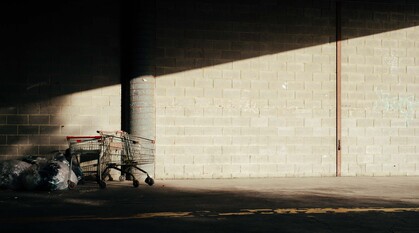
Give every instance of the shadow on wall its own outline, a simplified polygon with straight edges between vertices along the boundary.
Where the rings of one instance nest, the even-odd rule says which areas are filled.
[[[299,49],[335,42],[336,38],[336,1],[332,0],[318,1],[305,0],[293,1],[194,1],[171,1],[161,0],[156,2],[156,76],[163,75],[251,58]],[[342,27],[346,29],[342,39],[350,39],[417,26],[419,22],[418,16],[419,6],[415,1],[342,1]]]
[[[18,155],[28,151],[19,149],[23,141],[27,141],[34,136],[47,138],[48,143],[44,144],[45,150],[58,149],[65,143],[63,135],[73,133],[81,133],[79,119],[85,117],[86,122],[96,121],[94,114],[98,114],[93,96],[98,88],[120,85],[120,62],[121,58],[120,29],[126,30],[125,26],[139,11],[133,2],[124,1],[122,14],[132,16],[123,19],[121,27],[120,3],[112,1],[61,1],[53,4],[41,3],[6,3],[2,6],[1,27],[3,36],[1,40],[2,50],[0,54],[2,76],[0,88],[0,155]],[[154,41],[153,49],[155,72],[156,76],[220,64],[324,44],[335,42],[335,1],[313,1],[309,0],[289,1],[180,1],[156,0],[154,9],[156,20],[151,34],[144,37]],[[343,12],[356,16],[353,20],[342,21],[342,25],[350,31],[345,39],[353,38],[415,26],[419,24],[418,7],[413,1],[404,0],[395,5],[389,0],[383,4],[363,3],[357,1],[343,2]],[[133,70],[129,77],[137,77],[141,71],[135,69],[144,59],[144,54],[127,55],[125,46],[121,57],[128,57],[131,68],[122,68]],[[60,127],[65,124],[75,125],[75,130],[63,131]],[[27,142],[26,147],[37,146],[36,153],[40,153],[40,144]],[[109,111],[116,111],[120,116],[120,102]],[[112,115],[103,121],[119,120],[118,115]],[[72,108],[77,101],[82,103],[83,107]],[[113,100],[104,98],[110,103],[119,101],[116,96]],[[83,94],[86,90],[94,93]],[[62,117],[56,122],[57,117]]]
[[[93,1],[86,2],[78,1],[64,1],[56,4],[38,3],[6,3],[2,11],[7,11],[6,15],[2,15],[2,25],[4,36],[2,40],[1,66],[3,73],[1,96],[0,100],[3,106],[12,107],[17,104],[24,104],[28,102],[49,101],[54,97],[117,84],[119,83],[119,18],[118,4],[106,0],[103,4]]]
[[[64,149],[66,135],[79,134],[86,128],[97,122],[107,125],[117,116],[108,114],[104,108],[113,108],[120,114],[120,99],[117,87],[120,83],[119,3],[112,1],[61,1],[52,3],[48,2],[10,2],[2,4],[2,11],[0,23],[2,30],[0,62],[2,73],[0,88],[0,155],[21,155],[27,153],[40,154],[53,150]]]

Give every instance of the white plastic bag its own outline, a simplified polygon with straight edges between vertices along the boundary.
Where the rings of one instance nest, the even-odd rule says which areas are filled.
[[[72,170],[71,171],[67,161],[51,161],[42,168],[39,173],[42,178],[42,182],[41,187],[43,189],[47,189],[52,191],[57,190],[63,190],[68,188],[69,181],[77,185],[78,180],[76,176]]]

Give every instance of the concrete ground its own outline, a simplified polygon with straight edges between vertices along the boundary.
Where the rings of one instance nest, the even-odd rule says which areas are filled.
[[[144,233],[153,232],[270,232],[378,232],[382,233],[409,232],[419,232],[419,177],[330,177],[322,178],[237,179],[213,180],[157,180],[154,186],[150,187],[141,182],[140,188],[133,188],[130,182],[108,181],[108,188],[102,191],[94,182],[80,185],[74,190],[51,192],[21,192],[6,190],[0,191],[0,232],[8,233],[41,232],[73,233],[88,232],[140,232]]]

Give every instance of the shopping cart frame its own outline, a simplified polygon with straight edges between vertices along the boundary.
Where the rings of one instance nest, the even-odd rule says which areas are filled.
[[[99,151],[102,138],[102,137],[97,135],[95,136],[68,136],[66,137],[69,147],[66,151],[65,155],[67,160],[69,160],[70,166],[70,170],[72,170],[73,166],[73,160],[76,159],[77,163],[80,164],[80,161],[77,155],[83,156],[81,155],[86,154],[93,154],[97,153],[99,159]],[[71,172],[69,172],[68,183],[68,188],[71,189],[75,189],[73,188],[77,185],[70,181]]]
[[[128,175],[133,181],[133,186],[138,187],[140,183],[139,182],[131,171],[133,169],[140,171],[146,175],[145,183],[151,186],[154,184],[154,179],[143,169],[139,167],[139,161],[134,160],[134,156],[133,145],[140,143],[138,140],[131,139],[131,135],[126,132],[121,130],[115,131],[108,131],[98,130],[97,133],[99,133],[102,139],[102,144],[101,152],[99,156],[98,165],[98,179],[98,183],[101,188],[106,188],[106,183],[105,179],[108,175],[108,172],[112,169],[114,169],[121,172],[119,179],[121,181],[125,180],[123,174]],[[109,143],[113,142],[114,138],[120,143],[125,154],[120,157],[121,162],[106,162],[105,159],[107,155]],[[144,137],[135,136],[136,139],[144,140],[154,145],[156,140],[149,139]],[[103,167],[104,163],[106,165]]]

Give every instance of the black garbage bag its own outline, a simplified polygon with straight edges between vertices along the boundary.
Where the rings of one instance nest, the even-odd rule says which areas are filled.
[[[40,184],[42,180],[38,169],[39,167],[36,165],[31,165],[31,166],[22,172],[19,178],[19,183],[21,187],[21,189],[28,190],[34,190],[38,189]]]
[[[0,162],[0,188],[17,190],[23,188],[23,184],[21,182],[22,177],[21,179],[22,174],[25,174],[25,171],[31,168],[32,166],[31,164],[24,161],[16,160],[6,160]]]
[[[69,183],[73,185],[73,188],[78,183],[78,179],[74,172],[70,168],[68,161],[65,160],[61,161],[53,159],[52,161],[42,157],[27,156],[22,160],[12,160],[0,161],[0,188],[18,190],[34,190],[38,189],[51,191],[58,190],[63,190],[68,188]]]

